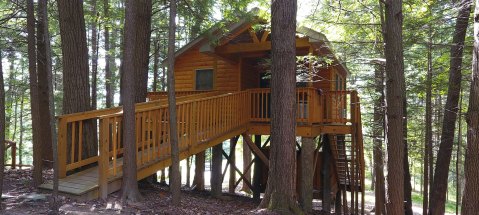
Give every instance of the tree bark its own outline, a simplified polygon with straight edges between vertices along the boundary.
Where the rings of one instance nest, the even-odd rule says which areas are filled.
[[[168,35],[168,105],[170,132],[171,156],[172,163],[170,176],[171,180],[170,186],[170,190],[172,194],[172,204],[175,206],[179,206],[181,202],[181,198],[180,194],[181,190],[181,182],[179,164],[180,161],[179,156],[178,135],[177,126],[176,97],[175,92],[174,65],[175,63],[175,47],[176,23],[175,21],[177,13],[177,0],[170,0],[169,28]],[[146,90],[145,95],[146,97]],[[147,79],[147,73],[146,76]]]
[[[92,43],[91,50],[91,61],[92,69],[91,73],[92,79],[92,87],[91,92],[92,90],[91,99],[91,105],[93,110],[97,110],[97,88],[98,66],[98,23],[97,4],[97,0],[93,0],[91,1],[92,7],[92,11],[93,21],[91,24],[92,33],[91,38]]]
[[[243,142],[243,172],[244,176],[246,179],[251,180],[251,170],[247,170],[246,172],[246,168],[250,163],[252,158],[250,149],[247,145],[247,144]],[[241,186],[242,186],[241,190],[245,192],[251,192],[251,191],[247,184],[243,181]]]
[[[402,0],[386,0],[386,29],[384,41],[385,41],[386,73],[387,128],[388,157],[387,170],[388,168],[387,185],[388,201],[386,206],[388,214],[404,214],[404,144],[403,140],[404,134],[403,125],[404,107],[405,89],[404,66],[402,39],[402,23],[403,19],[402,10]]]
[[[203,191],[205,188],[204,181],[205,161],[205,151],[204,151],[195,155],[195,173],[194,177],[193,182],[194,189],[198,191]]]
[[[136,131],[135,126],[123,126],[124,159],[122,185],[122,200],[135,202],[142,200],[141,195],[138,190],[137,175],[137,162],[136,137]],[[136,14],[137,0],[127,0],[126,3],[125,22],[123,68],[124,66],[124,75],[127,77],[131,77],[134,75],[135,57],[135,44],[139,38],[135,35],[136,29],[139,25]],[[134,78],[126,78],[122,80],[122,87],[123,117],[123,125],[135,125],[135,94],[136,90]]]
[[[218,145],[212,147],[212,156],[211,177],[211,181],[210,179],[211,187],[211,195],[216,198],[220,197],[222,194],[222,152],[223,148],[222,144],[218,144]]]
[[[296,141],[295,137],[296,123],[296,105],[295,101],[296,87],[296,79],[295,75],[296,67],[296,22],[297,0],[273,0],[271,8],[272,52],[271,79],[271,141],[270,166],[266,192],[260,207],[268,206],[270,210],[281,213],[297,213],[299,209],[296,203],[295,194],[296,190],[294,173],[296,168]]]
[[[40,140],[41,134],[39,109],[38,90],[37,70],[36,59],[37,61],[35,42],[35,26],[34,5],[33,0],[27,0],[27,14],[28,50],[29,72],[29,80],[31,104],[32,127],[33,157],[33,178],[34,186],[36,187],[42,184],[43,181],[42,176],[43,163],[42,158],[42,148]]]
[[[151,29],[152,7],[152,0],[137,0],[137,11],[136,18],[140,24],[136,29],[136,36],[138,39],[135,44],[135,61],[134,76],[136,92],[135,95],[135,102],[137,103],[146,101],[147,94],[148,70],[150,46]]]
[[[384,64],[377,64],[375,71],[375,93],[377,97],[375,101],[374,110],[373,144],[374,169],[375,175],[375,214],[386,214],[385,209],[385,188],[383,148],[384,136],[384,111],[385,105],[384,98]]]
[[[3,69],[1,61],[0,64],[0,144],[0,156],[0,169],[3,171],[0,171],[0,182],[3,182],[4,176],[4,171],[5,164],[4,160],[5,154],[5,142],[5,129],[6,131],[5,122],[5,89],[3,75]],[[3,193],[3,183],[0,183],[0,194]],[[2,57],[2,53],[0,49],[0,60]],[[0,197],[0,205],[2,201]]]
[[[62,52],[63,74],[63,104],[62,106],[63,114],[67,114],[87,111],[91,110],[89,73],[88,64],[88,52],[86,38],[86,32],[82,0],[58,0],[58,6],[60,30]],[[98,152],[98,145],[95,141],[94,130],[96,130],[92,121],[85,121],[83,132],[84,140],[82,157],[89,157],[96,156]]]
[[[407,135],[407,100],[406,95],[404,96],[403,107],[404,114],[403,119],[403,132],[404,138],[403,136],[404,152],[403,166],[404,168],[404,206],[405,214],[408,215],[413,215],[412,206],[412,199],[411,195],[412,191],[411,180],[411,176],[409,168],[408,146]]]
[[[48,167],[52,167],[53,155],[52,145],[53,141],[53,136],[51,124],[55,117],[50,112],[51,107],[49,102],[53,99],[53,94],[51,54],[50,38],[48,28],[48,23],[47,4],[46,0],[39,0],[38,4],[37,41],[37,46],[38,52],[37,56],[38,88],[39,103],[40,125],[41,133],[42,157],[44,161],[50,161],[43,163]]]
[[[450,62],[449,80],[447,98],[444,110],[444,114],[441,139],[437,159],[434,176],[434,180],[431,189],[431,196],[429,208],[429,214],[437,215],[444,214],[445,210],[446,195],[448,180],[448,176],[453,144],[458,108],[458,103],[461,85],[461,77],[463,50],[468,23],[471,10],[472,0],[462,0],[459,4],[458,13],[452,44],[450,52],[451,53]]]
[[[428,59],[428,65],[426,83],[426,105],[425,128],[426,129],[425,134],[424,161],[423,184],[423,214],[427,214],[429,201],[428,199],[429,195],[429,181],[432,176],[431,172],[430,167],[432,163],[432,142],[433,144],[432,135],[432,74],[433,70],[432,63],[432,28],[429,24],[428,28],[429,32],[428,39],[429,40],[427,57]],[[431,11],[431,8],[428,9]]]
[[[229,193],[234,194],[235,192],[236,176],[236,172],[234,167],[233,169],[233,165],[236,165],[236,146],[238,138],[236,137],[234,137],[229,140],[230,145],[230,159],[229,178]]]
[[[113,87],[113,78],[112,71],[110,67],[110,62],[115,63],[111,61],[113,60],[112,59],[110,47],[110,24],[111,24],[110,20],[111,18],[109,12],[109,0],[104,0],[103,3],[103,11],[105,19],[106,17],[104,28],[104,38],[105,60],[105,79],[106,101],[106,107],[109,108],[113,106],[113,94],[114,96]]]
[[[312,212],[313,188],[313,179],[315,171],[310,171],[314,169],[314,157],[315,147],[314,138],[302,137],[301,156],[301,176],[300,189],[299,202],[304,212],[308,213]]]
[[[153,73],[153,80],[152,91],[157,91],[158,89],[158,77],[160,62],[159,63],[160,51],[160,47],[159,40],[158,38],[155,42],[154,47],[155,45],[154,54]]]
[[[456,214],[459,214],[459,207],[461,200],[461,188],[460,184],[461,172],[460,165],[462,158],[461,160],[462,154],[461,156],[462,142],[462,100],[463,96],[462,93],[462,89],[460,95],[459,107],[459,111],[458,116],[459,114],[458,125],[458,130],[457,145],[456,150],[457,148],[456,155],[456,184],[456,210]]]
[[[479,162],[479,0],[476,0],[474,15],[474,42],[472,68],[472,81],[470,89],[468,111],[466,116],[467,128],[467,148],[465,152],[464,172],[465,176],[464,192],[462,202],[462,215],[476,214],[479,210],[479,166],[477,165]]]

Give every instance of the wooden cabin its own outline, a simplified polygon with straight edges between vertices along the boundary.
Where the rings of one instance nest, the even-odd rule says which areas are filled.
[[[249,147],[257,158],[254,167],[262,174],[267,173],[268,163],[267,148],[270,141],[261,142],[261,135],[270,135],[270,116],[269,59],[271,51],[271,35],[267,28],[256,27],[258,23],[245,20],[228,26],[225,33],[219,29],[212,29],[207,36],[201,36],[178,50],[175,54],[175,74],[177,102],[180,159],[184,159],[228,140],[235,146],[239,136],[243,138],[243,147]],[[323,208],[330,208],[329,204],[335,197],[336,213],[364,213],[364,165],[360,105],[359,98],[356,91],[346,89],[348,70],[334,54],[328,41],[324,35],[311,29],[303,27],[297,30],[296,51],[298,58],[297,87],[296,99],[297,109],[297,137],[319,140],[315,155],[315,165],[311,171],[316,172],[314,179],[314,187],[320,194],[319,198],[326,202]],[[60,174],[60,192],[66,195],[83,198],[105,198],[109,193],[119,190],[121,184],[122,148],[121,136],[122,126],[122,114],[121,107],[59,116],[58,142]],[[169,133],[168,110],[166,92],[149,92],[148,97],[149,102],[136,104],[136,120],[138,179],[144,178],[171,165]],[[85,126],[93,120],[98,123],[98,142],[89,143],[84,136]],[[100,152],[95,156],[85,156],[82,150],[86,144],[97,144]],[[260,189],[256,186],[264,186],[264,181],[254,181],[241,177],[255,192],[255,196],[259,196]],[[51,190],[52,185],[48,183],[40,187]],[[238,183],[229,184],[234,188]],[[226,156],[229,160],[234,154]]]

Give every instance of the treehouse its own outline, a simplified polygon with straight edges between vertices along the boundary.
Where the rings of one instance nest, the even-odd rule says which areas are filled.
[[[234,189],[242,179],[258,195],[264,189],[267,176],[269,145],[274,144],[269,141],[271,108],[269,59],[271,51],[271,34],[267,28],[259,27],[257,22],[242,21],[228,26],[226,33],[216,29],[211,30],[209,36],[201,36],[178,50],[175,54],[175,72],[179,139],[180,159],[184,159],[230,139],[233,150],[239,137],[243,138],[243,147],[249,147],[257,159],[245,168],[250,169],[254,162],[255,174],[262,175],[251,182],[236,166],[233,153],[223,153],[231,167],[242,177],[230,185]],[[323,34],[304,27],[297,30],[296,44],[297,62],[297,83],[296,104],[297,136],[319,142],[314,154],[314,165],[310,171],[314,172],[315,197],[323,200],[323,208],[328,208],[335,201],[336,213],[364,213],[364,167],[360,104],[356,91],[346,90],[347,69],[334,54],[328,41]],[[58,145],[60,192],[76,198],[105,198],[108,194],[120,189],[122,174],[122,107],[59,116],[58,127]],[[166,92],[149,92],[148,102],[136,104],[136,120],[138,179],[142,179],[171,165],[167,97]],[[86,133],[95,131],[87,128],[93,122],[98,123],[97,136],[88,139]],[[98,154],[87,157],[84,151],[91,144],[98,149]],[[52,183],[45,183],[41,188],[52,189]],[[298,162],[297,169],[298,175],[304,165]],[[301,145],[297,143],[299,155]]]

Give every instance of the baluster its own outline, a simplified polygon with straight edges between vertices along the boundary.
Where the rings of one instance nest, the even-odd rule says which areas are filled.
[[[75,145],[76,139],[76,122],[72,122],[71,125],[71,131],[72,129],[71,136],[71,151],[70,164],[75,163],[75,151],[76,143]]]
[[[78,130],[79,135],[78,140],[79,138],[78,145],[78,162],[82,160],[82,153],[83,137],[83,121],[79,121],[78,129],[79,131]]]

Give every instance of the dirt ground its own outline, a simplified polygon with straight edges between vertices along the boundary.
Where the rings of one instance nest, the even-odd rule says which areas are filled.
[[[233,195],[226,195],[221,199],[211,198],[207,192],[196,192],[183,189],[182,196],[181,207],[174,207],[170,205],[170,195],[165,186],[155,185],[150,185],[146,187],[140,187],[140,191],[145,199],[142,202],[125,206],[121,203],[119,193],[112,193],[107,201],[95,200],[85,202],[77,201],[63,197],[61,198],[60,209],[61,214],[76,214],[80,215],[101,214],[192,214],[196,215],[201,214],[209,215],[218,214],[273,214],[260,210],[256,209],[257,203],[247,196]],[[45,193],[40,193],[31,186],[31,170],[6,170],[5,175],[2,205],[3,210],[0,214],[49,214],[49,194]],[[47,179],[51,179],[51,171],[44,171]]]

